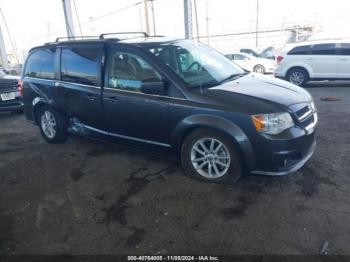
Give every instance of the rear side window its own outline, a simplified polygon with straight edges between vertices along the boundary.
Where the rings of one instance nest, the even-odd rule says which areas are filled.
[[[342,43],[341,46],[341,55],[345,55],[350,56],[350,43]]]
[[[299,46],[295,47],[288,52],[288,55],[306,55],[310,53],[311,46],[310,45],[306,45],[304,46]]]
[[[62,48],[61,59],[61,76],[63,81],[74,82],[74,83],[90,85],[97,86],[99,85],[98,80],[98,74],[100,67],[100,49],[97,47],[70,47],[68,48]]]
[[[311,55],[335,55],[336,53],[335,43],[331,43],[327,44],[316,44],[312,46],[311,51]]]
[[[24,75],[27,77],[41,78],[46,79],[54,79],[55,72],[54,68],[55,60],[55,49],[39,49],[41,50],[34,51],[29,57],[26,66]]]

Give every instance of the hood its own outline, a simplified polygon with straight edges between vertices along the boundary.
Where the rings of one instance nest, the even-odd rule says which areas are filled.
[[[300,87],[294,85],[288,82],[269,76],[265,76],[258,74],[249,74],[232,81],[228,82],[221,85],[209,88],[208,92],[223,91],[253,97],[259,100],[263,100],[267,102],[271,102],[275,104],[279,104],[284,106],[288,106],[299,103],[308,102],[311,100],[311,96],[307,91]]]

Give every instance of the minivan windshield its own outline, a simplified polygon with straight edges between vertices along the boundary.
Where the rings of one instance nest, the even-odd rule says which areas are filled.
[[[173,43],[164,45],[154,46],[148,49],[153,54],[169,67],[190,87],[211,87],[236,78],[245,74],[244,70],[221,54],[213,49],[200,43],[189,41],[180,41]]]

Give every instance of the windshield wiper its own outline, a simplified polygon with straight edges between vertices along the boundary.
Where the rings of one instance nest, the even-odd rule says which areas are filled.
[[[249,73],[243,72],[245,73],[233,74],[227,77],[220,81],[212,80],[208,82],[203,83],[199,85],[193,86],[190,87],[192,88],[199,87],[204,88],[208,88],[223,84],[225,82],[231,81],[243,76]]]
[[[234,80],[247,74],[248,73],[242,73],[238,74],[233,74],[229,76],[218,82],[218,84],[222,84],[226,82]]]

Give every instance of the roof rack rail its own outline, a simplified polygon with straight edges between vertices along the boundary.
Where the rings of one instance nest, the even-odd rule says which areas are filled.
[[[56,38],[55,42],[52,43],[55,43],[63,41],[71,41],[86,40],[84,39],[90,40],[88,39],[95,40],[114,40],[119,41],[124,39],[120,38],[106,38],[106,36],[115,35],[140,35],[145,38],[150,37],[146,32],[117,32],[113,33],[104,33],[98,36],[78,36],[60,37]],[[165,37],[160,35],[154,35],[156,36],[151,36],[154,37]],[[52,44],[51,42],[49,43],[45,43],[48,44]]]
[[[100,35],[99,38],[100,39],[106,39],[105,36],[114,35],[142,35],[142,37],[149,37],[149,35],[145,32],[116,32],[114,33],[105,33]]]
[[[60,37],[56,38],[55,42],[58,42],[62,40],[77,40],[92,39],[99,39],[99,37],[97,36],[71,36],[69,37]]]

